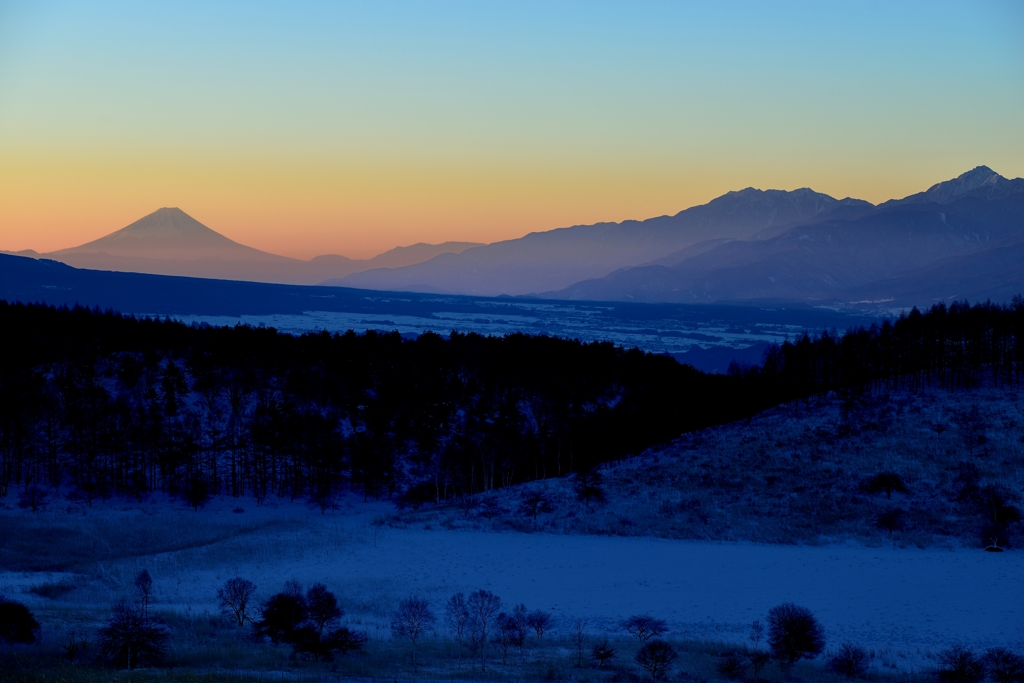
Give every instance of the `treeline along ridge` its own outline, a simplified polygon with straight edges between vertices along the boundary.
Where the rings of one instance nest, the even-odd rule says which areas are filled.
[[[371,497],[401,496],[412,503],[443,500],[540,478],[563,475],[633,455],[683,433],[746,417],[775,405],[828,393],[942,386],[953,390],[985,382],[1017,383],[1024,365],[1024,304],[1017,298],[1012,305],[943,305],[840,335],[829,331],[768,349],[762,367],[732,368],[727,375],[706,375],[669,357],[616,346],[521,334],[493,337],[456,333],[405,339],[396,333],[286,335],[269,328],[199,326],[87,309],[0,302],[0,496],[17,487],[65,487],[86,498],[164,491],[200,505],[209,495],[303,497],[323,502],[345,489]]]

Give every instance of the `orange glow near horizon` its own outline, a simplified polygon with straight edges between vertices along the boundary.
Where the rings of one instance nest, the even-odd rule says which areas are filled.
[[[121,0],[0,3],[0,249],[47,251],[74,247],[117,230],[163,206],[177,206],[215,231],[253,248],[304,259],[330,252],[360,259],[416,242],[472,241],[488,243],[561,227],[672,214],[744,187],[791,190],[801,187],[878,202],[913,193],[983,164],[1008,177],[1024,176],[1024,39],[1024,6],[1014,0],[883,3],[555,3],[527,0],[516,3],[275,3],[217,2],[134,3]]]
[[[0,183],[7,195],[0,204],[0,250],[32,249],[41,253],[77,246],[110,233],[163,206],[177,206],[212,229],[236,241],[269,252],[304,259],[330,253],[365,259],[391,248],[421,242],[468,241],[488,243],[571,225],[647,218],[676,212],[750,185],[762,189],[791,189],[808,186],[837,197],[855,196],[875,203],[915,192],[969,168],[919,169],[918,177],[817,173],[814,178],[801,179],[799,169],[753,169],[749,176],[727,169],[696,174],[677,168],[595,170],[591,169],[413,168],[354,168],[273,164],[232,167],[209,164],[185,171],[185,162],[143,165],[129,160],[101,165],[71,164],[66,159],[36,164],[7,157],[0,161]]]

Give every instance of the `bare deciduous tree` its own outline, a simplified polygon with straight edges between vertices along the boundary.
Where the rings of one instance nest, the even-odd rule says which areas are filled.
[[[231,616],[235,619],[238,626],[244,626],[246,622],[252,622],[251,616],[247,612],[249,603],[256,590],[255,584],[248,580],[237,577],[228,580],[222,588],[218,589],[217,594],[219,606],[223,613]]]
[[[595,469],[589,469],[575,475],[574,482],[574,489],[578,500],[585,502],[585,507],[588,511],[590,502],[601,503],[605,501],[605,494],[602,485],[602,478],[599,472]]]
[[[134,581],[134,585],[139,595],[139,602],[143,615],[148,617],[148,608],[151,601],[153,586],[153,581],[148,571],[144,568],[136,577]]]
[[[546,631],[550,630],[553,625],[554,620],[551,614],[538,609],[530,613],[527,617],[527,623],[534,631],[538,639],[542,639]]]
[[[492,521],[494,517],[502,515],[506,512],[505,508],[492,496],[486,496],[479,501],[476,507],[480,514],[485,517],[488,521]]]
[[[845,642],[836,654],[831,657],[828,663],[828,668],[834,672],[849,678],[862,677],[866,675],[869,661],[869,657],[866,651],[862,648]]]
[[[447,602],[445,606],[445,623],[457,643],[462,646],[469,626],[470,618],[464,594],[460,592],[453,595]]]
[[[752,643],[755,650],[759,650],[760,643],[764,636],[764,625],[758,620],[754,620],[751,625],[748,637]]]
[[[760,644],[763,639],[765,634],[765,630],[763,625],[759,620],[755,620],[751,625],[748,637],[753,646],[753,650],[747,652],[747,657],[751,664],[754,682],[760,680],[760,673],[770,660],[770,654],[760,651]]]
[[[983,660],[990,678],[996,683],[1024,683],[1024,657],[1001,647],[989,649],[984,655]]]
[[[521,503],[521,509],[526,513],[532,515],[533,522],[537,520],[538,516],[541,512],[551,512],[553,509],[550,500],[544,493],[537,491],[533,491],[524,496]]]
[[[644,644],[635,657],[635,661],[650,674],[653,681],[664,677],[672,663],[679,655],[669,643],[661,640],[655,639]]]
[[[489,591],[481,589],[471,594],[466,602],[466,607],[470,617],[470,634],[475,648],[479,650],[481,669],[485,671],[486,653],[486,645],[494,626],[494,620],[501,607],[501,599]]]
[[[579,618],[575,618],[572,623],[569,638],[576,655],[576,659],[575,668],[582,668],[587,640],[585,628],[586,624],[585,620]]]
[[[326,589],[322,583],[316,583],[306,592],[306,603],[308,619],[316,629],[318,637],[322,638],[325,629],[337,623],[344,613],[338,605],[335,595]]]
[[[960,645],[955,645],[939,653],[938,657],[940,666],[936,672],[938,679],[943,683],[981,683],[985,676],[985,667],[973,651]]]
[[[397,610],[393,616],[391,627],[394,634],[409,640],[412,646],[411,656],[414,672],[418,671],[416,656],[416,648],[418,640],[431,628],[436,621],[436,617],[431,610],[426,600],[413,597],[401,601]]]
[[[79,634],[74,628],[65,635],[65,641],[59,645],[64,653],[64,658],[73,663],[76,657],[81,651],[89,648],[91,641],[83,634]]]
[[[598,669],[603,669],[604,665],[616,657],[617,653],[615,649],[611,647],[606,637],[602,642],[594,646],[591,651],[591,658],[597,665]]]
[[[636,637],[642,643],[652,638],[660,636],[667,632],[667,625],[665,621],[655,618],[648,614],[632,616],[622,623],[623,628],[632,635]]]
[[[529,615],[524,604],[520,603],[514,607],[510,615],[511,621],[514,628],[513,633],[513,644],[518,650],[521,657],[522,657],[530,627],[529,620]]]
[[[319,510],[322,515],[329,511],[337,511],[339,508],[335,494],[329,487],[318,487],[310,496],[307,502],[308,507]]]
[[[516,626],[512,617],[504,612],[500,612],[497,616],[495,620],[497,631],[494,637],[493,642],[498,646],[501,653],[503,665],[507,664],[508,655],[515,643],[516,639]]]
[[[961,439],[970,457],[973,457],[975,450],[978,446],[983,446],[988,442],[986,433],[989,427],[988,419],[980,411],[977,405],[972,405],[970,410],[959,412],[954,416],[954,421],[960,433]]]

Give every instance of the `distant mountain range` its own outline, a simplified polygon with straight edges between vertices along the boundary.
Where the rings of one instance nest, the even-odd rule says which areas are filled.
[[[747,189],[726,194],[705,205],[690,208],[673,216],[663,216],[647,220],[577,226],[529,234],[521,238],[468,249],[458,254],[446,254],[422,263],[402,268],[368,270],[327,283],[362,288],[464,294],[484,296],[529,294],[565,288],[584,279],[602,277],[618,269],[645,264],[695,246],[729,240],[748,240],[758,234],[781,226],[804,222],[830,213],[869,204],[852,200],[838,200],[805,188],[790,192]]]
[[[758,302],[846,303],[868,301],[923,305],[952,298],[1007,298],[1020,291],[1024,267],[1024,179],[1009,180],[983,166],[908,197],[878,205],[852,198],[839,200],[806,188],[790,191],[743,189],[671,216],[614,224],[606,223],[531,234],[519,239],[475,248],[398,269],[368,270],[339,279],[337,283],[355,287],[498,295],[534,294],[555,299],[685,303]]]
[[[237,243],[207,227],[178,208],[161,208],[124,228],[94,241],[72,248],[44,254],[29,251],[17,252],[17,255],[53,259],[76,267],[89,269],[289,284],[315,284],[327,279],[342,277],[365,269],[402,267],[428,260],[442,254],[455,253],[480,245],[476,243],[450,242],[435,245],[422,243],[393,249],[370,259],[358,260],[336,255],[319,256],[309,261],[279,256]]]
[[[575,300],[674,303],[748,303],[760,305],[784,302],[837,306],[868,302],[905,306],[960,299],[1007,300],[1024,289],[1024,179],[1009,180],[982,165],[970,171],[905,198],[876,205],[855,198],[838,199],[804,188],[792,191],[743,189],[671,216],[562,228],[487,245],[457,242],[396,248],[367,261],[327,255],[304,261],[270,254],[233,242],[176,209],[163,208],[113,234],[75,248],[42,255],[81,268],[279,283],[336,285],[364,289],[481,296],[526,295]]]
[[[892,302],[898,305],[922,305],[956,299],[1007,300],[1024,287],[1024,179],[1007,180],[983,165],[952,180],[936,184],[924,192],[873,207],[865,202],[845,202],[838,211],[824,212],[811,220],[767,230],[746,239],[705,242],[649,264],[622,269],[544,295],[559,299],[610,300],[689,303],[793,301],[812,303]]]

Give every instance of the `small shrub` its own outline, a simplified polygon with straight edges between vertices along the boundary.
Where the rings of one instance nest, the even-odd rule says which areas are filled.
[[[534,522],[537,520],[539,514],[543,512],[552,512],[554,509],[548,497],[543,493],[535,491],[531,493],[526,494],[521,501],[520,510],[527,515],[531,515]]]
[[[981,683],[985,676],[985,667],[972,650],[959,645],[955,645],[939,653],[939,667],[936,671],[937,678],[944,683]]]
[[[760,680],[760,673],[769,662],[771,658],[769,653],[756,650],[747,654],[747,657],[751,664],[753,672],[753,677],[755,681]]]
[[[585,503],[585,507],[589,510],[589,506],[591,502],[602,503],[606,500],[604,489],[602,487],[602,478],[599,472],[595,469],[590,469],[576,474],[573,482],[574,490],[578,500]]]
[[[31,587],[28,592],[44,598],[53,600],[58,599],[71,592],[78,586],[67,581],[60,582],[48,582]]]
[[[875,527],[880,530],[887,530],[891,536],[896,531],[902,531],[905,527],[905,512],[901,509],[897,508],[893,508],[881,512],[876,518]]]
[[[801,659],[813,659],[824,650],[825,642],[824,631],[809,609],[790,603],[784,603],[770,610],[768,614],[768,642],[772,655],[782,670],[787,670]]]
[[[80,634],[74,629],[66,634],[64,642],[59,645],[64,654],[64,658],[73,663],[75,659],[80,652],[89,648],[91,642],[84,634]]]
[[[343,655],[352,652],[362,649],[368,641],[368,637],[366,633],[351,630],[345,627],[341,627],[333,631],[325,638],[328,648]]]
[[[746,671],[746,663],[736,650],[729,650],[720,655],[716,664],[716,670],[722,677],[728,680],[741,680],[745,677]]]
[[[417,510],[424,505],[437,502],[437,488],[432,482],[427,481],[412,486],[399,496],[396,501],[397,506],[401,509],[405,509],[409,508]]]
[[[40,632],[40,626],[29,609],[23,604],[0,596],[0,643],[19,644],[32,644],[38,639]]]
[[[112,665],[130,670],[140,665],[158,665],[165,655],[169,636],[166,630],[147,616],[140,608],[122,601],[114,607],[111,615],[105,626],[100,629],[98,643],[101,657]]]
[[[485,517],[490,522],[495,517],[501,516],[507,512],[505,508],[492,496],[486,496],[481,499],[476,506],[476,508],[481,516]]]
[[[889,500],[893,492],[908,493],[907,485],[898,474],[890,471],[882,472],[876,474],[865,482],[862,487],[866,492],[873,493],[878,493],[885,492]]]
[[[869,661],[868,654],[863,648],[846,643],[841,646],[839,650],[828,662],[828,668],[834,672],[849,678],[864,677],[867,672]]]
[[[257,638],[268,638],[275,644],[282,642],[290,642],[293,634],[302,624],[307,619],[308,613],[304,597],[301,593],[288,591],[276,594],[270,598],[261,606],[261,618],[253,624],[254,634]]]
[[[318,510],[323,516],[328,510],[336,512],[339,508],[335,494],[328,488],[322,488],[315,491],[308,499],[307,504],[309,508]]]
[[[31,510],[32,514],[46,508],[48,500],[48,496],[46,492],[43,488],[36,485],[30,485],[21,493],[17,504],[19,508]]]
[[[262,605],[260,620],[253,623],[255,638],[269,638],[275,645],[282,642],[292,644],[294,654],[308,655],[317,661],[331,661],[335,652],[345,653],[362,648],[367,640],[367,635],[344,628],[330,629],[345,614],[338,605],[336,598],[322,583],[314,584],[304,595],[299,585],[292,582],[284,591],[273,596]]]

